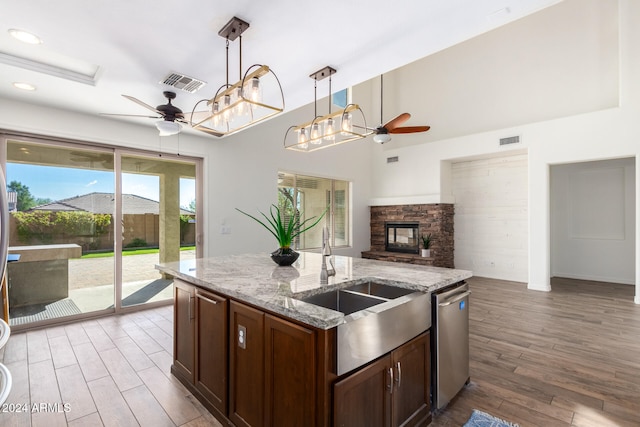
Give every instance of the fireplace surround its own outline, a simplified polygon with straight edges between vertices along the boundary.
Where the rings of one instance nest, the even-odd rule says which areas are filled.
[[[370,250],[362,252],[362,257],[386,261],[410,263],[450,268],[454,268],[454,205],[445,203],[436,203],[432,204],[418,204],[370,206],[370,217],[371,237]],[[390,251],[384,246],[388,235],[385,224],[394,222],[399,223],[418,222],[418,233],[416,237],[419,243],[421,235],[432,234],[431,257],[421,257],[419,253],[411,253]]]

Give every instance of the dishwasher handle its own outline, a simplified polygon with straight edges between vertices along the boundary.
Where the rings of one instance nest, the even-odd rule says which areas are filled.
[[[457,295],[454,297],[443,302],[438,304],[439,307],[444,307],[450,305],[463,299],[471,294],[471,291],[467,291]]]

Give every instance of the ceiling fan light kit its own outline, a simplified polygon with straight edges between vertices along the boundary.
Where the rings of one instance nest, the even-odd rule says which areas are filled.
[[[366,120],[363,112],[357,104],[348,104],[345,108],[332,112],[331,87],[331,76],[337,72],[334,68],[328,66],[310,75],[314,80],[314,106],[315,112],[313,120],[289,128],[285,134],[284,145],[286,149],[303,152],[311,152],[363,138],[370,134],[366,129]],[[317,116],[317,81],[329,77],[329,113],[323,116]]]
[[[389,134],[385,133],[381,133],[374,135],[373,140],[373,141],[377,143],[382,144],[389,142],[391,140],[391,136]]]
[[[159,136],[168,136],[178,134],[182,129],[182,125],[179,123],[174,121],[160,120],[156,122],[156,126],[159,131]]]
[[[257,64],[252,65],[243,74],[242,69],[242,33],[249,28],[249,24],[235,16],[217,33],[226,40],[226,62],[227,78],[226,83],[222,85],[211,99],[203,99],[194,106],[190,119],[190,123],[193,128],[216,136],[223,136],[235,132],[280,113],[284,110],[284,97],[280,83],[275,73],[267,65]],[[240,58],[239,70],[240,80],[233,84],[229,84],[229,58],[228,54],[229,42],[239,38]],[[206,111],[196,111],[200,105],[206,104]]]

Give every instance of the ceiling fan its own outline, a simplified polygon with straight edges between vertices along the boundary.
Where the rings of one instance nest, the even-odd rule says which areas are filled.
[[[157,119],[164,119],[156,122],[156,127],[158,128],[160,136],[164,136],[176,134],[180,132],[182,128],[181,123],[189,123],[184,120],[184,114],[181,109],[172,104],[172,100],[176,98],[175,92],[169,91],[164,91],[163,94],[168,101],[168,104],[159,105],[155,108],[148,104],[132,96],[122,94],[122,96],[156,113],[156,116],[146,115],[114,114],[102,114],[105,115],[135,117],[143,117]]]
[[[377,143],[383,144],[391,140],[390,134],[400,134],[424,132],[429,130],[431,126],[409,126],[399,127],[404,123],[412,116],[408,113],[402,113],[386,123],[381,125],[374,129],[370,129],[374,134],[373,140]],[[383,117],[383,77],[381,74],[380,79],[381,102],[380,104],[381,118],[380,122],[382,123]]]

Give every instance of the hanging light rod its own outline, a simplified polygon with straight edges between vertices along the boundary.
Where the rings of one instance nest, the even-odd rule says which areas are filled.
[[[299,125],[290,127],[285,134],[284,145],[286,149],[304,152],[310,152],[363,138],[370,134],[367,130],[364,114],[357,104],[349,104],[343,109],[332,112],[331,76],[337,72],[334,68],[327,66],[309,75],[314,81],[314,119]],[[317,106],[317,82],[329,77],[329,94],[328,99],[329,103],[328,114],[318,117]],[[367,132],[358,132],[356,128],[362,129]]]
[[[242,63],[242,34],[250,27],[249,23],[234,16],[217,34],[226,40],[226,82],[220,87],[212,98],[199,101],[194,107],[190,119],[190,123],[193,128],[215,136],[224,136],[240,130],[284,111],[284,97],[280,83],[276,75],[267,65],[257,64],[252,65],[243,74]],[[229,84],[229,42],[239,39],[239,80],[234,84]],[[206,103],[207,111],[196,111],[201,103]]]

